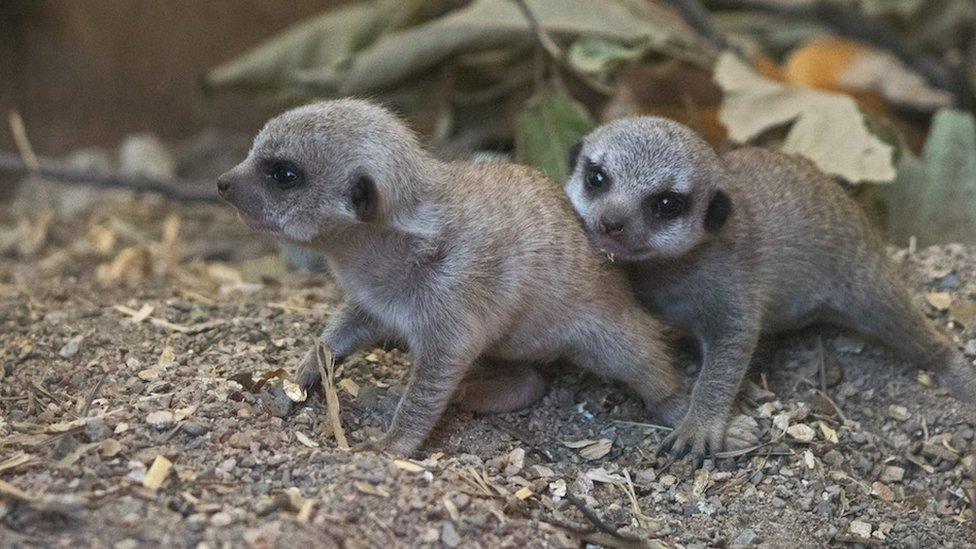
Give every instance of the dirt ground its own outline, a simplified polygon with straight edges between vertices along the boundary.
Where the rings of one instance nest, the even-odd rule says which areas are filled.
[[[762,443],[737,455],[707,461],[702,469],[653,457],[664,431],[648,421],[637,399],[620,387],[557,365],[550,370],[551,388],[543,401],[521,412],[482,418],[450,409],[432,439],[413,457],[337,450],[321,393],[302,401],[288,381],[300,357],[342,298],[327,274],[286,271],[273,244],[247,232],[228,207],[136,199],[102,191],[95,207],[69,217],[49,214],[36,202],[0,217],[0,546],[157,546],[465,546],[632,546],[703,547],[865,545],[964,547],[976,541],[973,509],[975,407],[959,404],[931,375],[910,368],[883,350],[833,329],[815,329],[766,345],[743,397],[743,412],[756,423]],[[970,361],[976,356],[976,252],[949,246],[893,255],[905,268],[921,307],[964,348]],[[395,406],[410,358],[402,352],[376,349],[338,366],[336,378],[342,427],[351,444],[380,433]],[[683,352],[680,361],[692,375],[696,358]]]

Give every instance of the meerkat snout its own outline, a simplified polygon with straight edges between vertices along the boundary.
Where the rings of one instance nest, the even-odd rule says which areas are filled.
[[[626,126],[612,122],[591,134],[570,152],[571,177],[565,188],[595,247],[626,261],[641,261],[658,257],[678,257],[704,242],[721,229],[732,210],[730,198],[719,186],[723,177],[719,162],[700,162],[701,157],[718,158],[710,147],[691,147],[686,151],[677,151],[670,146],[676,136],[691,131],[664,119],[645,118]]]

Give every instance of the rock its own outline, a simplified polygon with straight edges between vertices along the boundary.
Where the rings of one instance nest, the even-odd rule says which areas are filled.
[[[792,425],[787,429],[787,433],[793,438],[801,442],[811,442],[815,435],[815,431],[807,425],[803,423]]]
[[[230,446],[234,448],[244,449],[248,449],[254,440],[252,434],[245,432],[235,432],[227,441]]]
[[[158,430],[166,429],[171,427],[175,424],[175,419],[173,413],[167,410],[158,410],[160,411],[155,411],[148,414],[146,419],[147,423]]]
[[[872,525],[859,519],[856,519],[850,522],[849,528],[852,533],[862,538],[870,538],[872,530]]]
[[[886,466],[880,476],[880,480],[887,483],[896,482],[900,482],[903,480],[905,471],[903,468],[896,466]]]
[[[263,408],[271,415],[275,417],[284,418],[290,414],[295,403],[286,393],[280,380],[276,379],[266,384],[259,396],[259,400]]]
[[[85,433],[90,442],[99,442],[111,436],[112,430],[108,427],[102,418],[88,420],[85,426]]]
[[[756,533],[750,529],[744,529],[731,543],[731,547],[734,549],[744,548],[753,544],[756,539]]]
[[[84,338],[82,335],[78,335],[71,338],[63,345],[59,351],[59,355],[63,358],[73,358],[79,351]]]
[[[200,436],[210,431],[211,427],[209,422],[199,419],[187,420],[183,425],[182,431],[192,436]]]
[[[451,521],[445,521],[442,526],[441,535],[441,540],[444,545],[451,548],[459,546],[461,542],[460,537]]]
[[[221,511],[213,515],[210,520],[211,525],[215,527],[220,528],[228,526],[234,522],[233,517],[229,513]]]
[[[898,405],[893,404],[888,407],[887,411],[888,415],[894,419],[901,421],[904,421],[910,418],[911,416],[906,407]]]

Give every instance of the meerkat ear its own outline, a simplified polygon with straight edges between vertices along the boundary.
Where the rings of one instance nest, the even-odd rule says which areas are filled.
[[[574,171],[583,145],[583,141],[581,140],[570,147],[569,152],[568,165],[571,174]]]
[[[704,227],[707,232],[716,232],[723,226],[732,210],[732,204],[728,195],[720,189],[715,192],[710,201],[707,208],[704,221]]]
[[[354,181],[349,192],[349,199],[358,220],[367,222],[373,220],[375,214],[377,199],[377,195],[375,183],[371,177],[367,175],[360,175]]]

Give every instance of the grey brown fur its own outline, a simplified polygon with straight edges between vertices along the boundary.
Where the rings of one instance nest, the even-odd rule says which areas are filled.
[[[703,362],[686,417],[663,445],[678,453],[690,451],[696,456],[722,448],[726,421],[760,335],[776,333],[819,322],[838,324],[880,341],[917,366],[939,372],[960,398],[971,402],[976,396],[976,375],[961,353],[913,306],[910,295],[887,258],[883,244],[856,203],[841,188],[807,161],[754,147],[719,155],[692,130],[666,119],[645,117],[624,119],[607,124],[585,138],[573,161],[574,170],[566,189],[595,246],[613,255],[624,264],[642,303],[663,320],[689,331],[699,340]],[[667,191],[686,197],[684,213],[670,219],[660,201]],[[602,169],[606,186],[593,186],[595,169]]]
[[[550,180],[523,166],[444,163],[427,155],[407,128],[385,109],[360,100],[336,100],[295,109],[272,119],[258,135],[247,159],[219,180],[220,195],[239,209],[241,218],[252,228],[323,251],[348,300],[330,319],[321,339],[340,358],[385,339],[404,343],[412,353],[413,363],[409,381],[386,436],[370,446],[408,454],[423,442],[474,365],[492,360],[536,364],[563,357],[588,370],[624,382],[669,421],[666,411],[680,409],[679,382],[661,342],[661,328],[631,296],[624,275],[607,268],[579,228],[567,199]],[[526,385],[494,404],[502,410],[521,406],[540,395],[537,375],[523,372],[499,379]],[[299,368],[299,381],[307,387],[318,381],[313,355],[309,352]],[[285,166],[302,177],[292,189],[279,186],[274,178],[292,179],[275,166]],[[478,394],[467,398],[478,407]]]

